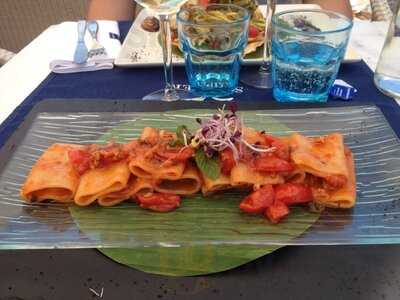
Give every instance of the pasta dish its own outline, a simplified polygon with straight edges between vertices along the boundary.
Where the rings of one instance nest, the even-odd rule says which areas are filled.
[[[206,195],[235,189],[247,194],[240,204],[238,212],[263,215],[273,223],[278,223],[290,213],[290,207],[300,205],[308,207],[313,210],[327,207],[345,209],[354,207],[356,199],[356,181],[353,154],[344,144],[343,137],[340,133],[332,133],[324,136],[308,137],[295,133],[289,136],[274,136],[245,126],[243,121],[232,106],[230,111],[219,110],[209,118],[197,119],[198,129],[191,133],[185,125],[179,126],[175,132],[149,127],[144,128],[139,138],[132,140],[125,144],[111,143],[104,145],[53,144],[41,155],[32,168],[21,190],[21,197],[28,203],[47,201],[88,206],[96,203],[101,206],[113,206],[125,201],[131,201],[146,209],[159,212],[166,212],[176,209],[185,203],[181,198],[201,192]]]

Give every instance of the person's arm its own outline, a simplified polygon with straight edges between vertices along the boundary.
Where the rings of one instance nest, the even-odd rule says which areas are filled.
[[[133,20],[135,8],[134,0],[89,0],[87,19],[90,20]]]
[[[345,15],[351,19],[353,18],[351,5],[349,0],[305,0],[304,3],[312,4],[316,4],[320,6],[322,8],[327,10],[331,10],[342,14]]]

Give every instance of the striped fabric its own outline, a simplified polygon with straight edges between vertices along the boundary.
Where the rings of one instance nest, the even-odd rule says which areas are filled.
[[[26,45],[40,33],[51,25],[66,21],[71,21],[85,18],[88,0],[0,0],[0,48],[4,48],[16,53]]]

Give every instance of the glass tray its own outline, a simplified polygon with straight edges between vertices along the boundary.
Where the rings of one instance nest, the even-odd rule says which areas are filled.
[[[175,213],[160,214],[139,210],[132,202],[111,208],[100,208],[96,206],[78,209],[72,218],[69,206],[57,204],[26,204],[20,199],[19,190],[33,164],[45,149],[53,143],[96,143],[112,138],[125,141],[138,136],[142,127],[148,125],[173,130],[180,124],[194,124],[196,116],[210,114],[212,110],[183,110],[165,113],[39,113],[27,133],[2,171],[0,177],[0,249],[56,248],[131,247],[153,246],[174,247],[193,245],[222,244],[231,245],[245,244],[254,245],[318,245],[341,244],[387,244],[400,242],[400,153],[399,140],[378,108],[373,105],[341,108],[241,111],[247,126],[265,129],[275,134],[284,135],[297,132],[307,135],[319,135],[340,131],[345,137],[345,141],[355,155],[357,178],[357,203],[353,210],[326,210],[322,215],[311,222],[299,213],[294,220],[282,223],[281,231],[277,235],[275,227],[259,216],[241,219],[239,223],[227,223],[224,214],[241,214],[236,205],[226,206],[223,201],[236,195],[228,193],[217,196],[221,201],[211,199],[209,208],[199,210],[194,198],[187,200]],[[117,212],[121,216],[120,225],[107,220],[108,214]],[[259,226],[263,222],[265,230],[252,232],[252,224]],[[311,226],[302,235],[303,229],[292,235],[294,228]],[[180,219],[186,211],[193,214],[193,219]]]

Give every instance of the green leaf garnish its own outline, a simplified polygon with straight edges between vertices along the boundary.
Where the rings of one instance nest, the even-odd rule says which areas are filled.
[[[198,148],[195,154],[195,161],[200,171],[208,178],[212,180],[216,180],[220,175],[220,166],[218,157],[211,157],[211,158],[207,156],[202,148]]]
[[[99,245],[116,243],[129,247],[133,241],[138,245],[153,245],[148,247],[120,248],[105,248],[97,249],[107,256],[117,262],[142,271],[171,276],[193,276],[220,272],[231,269],[267,254],[291,241],[309,228],[318,219],[319,214],[312,213],[302,207],[292,207],[290,216],[280,224],[272,225],[265,219],[241,214],[237,208],[244,196],[243,192],[222,193],[212,196],[194,195],[182,202],[182,207],[176,212],[162,214],[143,210],[139,206],[129,202],[123,203],[110,209],[96,205],[89,208],[74,206],[68,206],[74,221],[78,226],[80,231]],[[156,123],[152,117],[140,119],[117,125],[108,133],[99,138],[104,143],[113,137],[122,143],[135,137],[135,131],[150,126],[156,128],[167,128],[185,123],[190,128],[196,128],[195,118],[186,118],[207,114],[213,114],[215,110],[192,109],[192,110],[169,111],[170,114],[179,115],[173,122],[168,118],[162,118]],[[241,111],[250,128],[261,130],[268,124],[269,133],[278,134],[292,130],[274,118],[259,115],[260,111]],[[278,246],[265,244],[265,240],[270,236],[283,243]],[[181,247],[162,247],[161,242],[169,243],[173,241],[181,243]],[[187,224],[186,230],[175,230],[183,224]],[[251,244],[242,244],[236,241],[253,241]],[[210,243],[197,241],[223,241],[223,243]],[[231,245],[230,241],[237,242]],[[155,245],[154,241],[161,243]],[[130,136],[125,136],[128,131]]]

